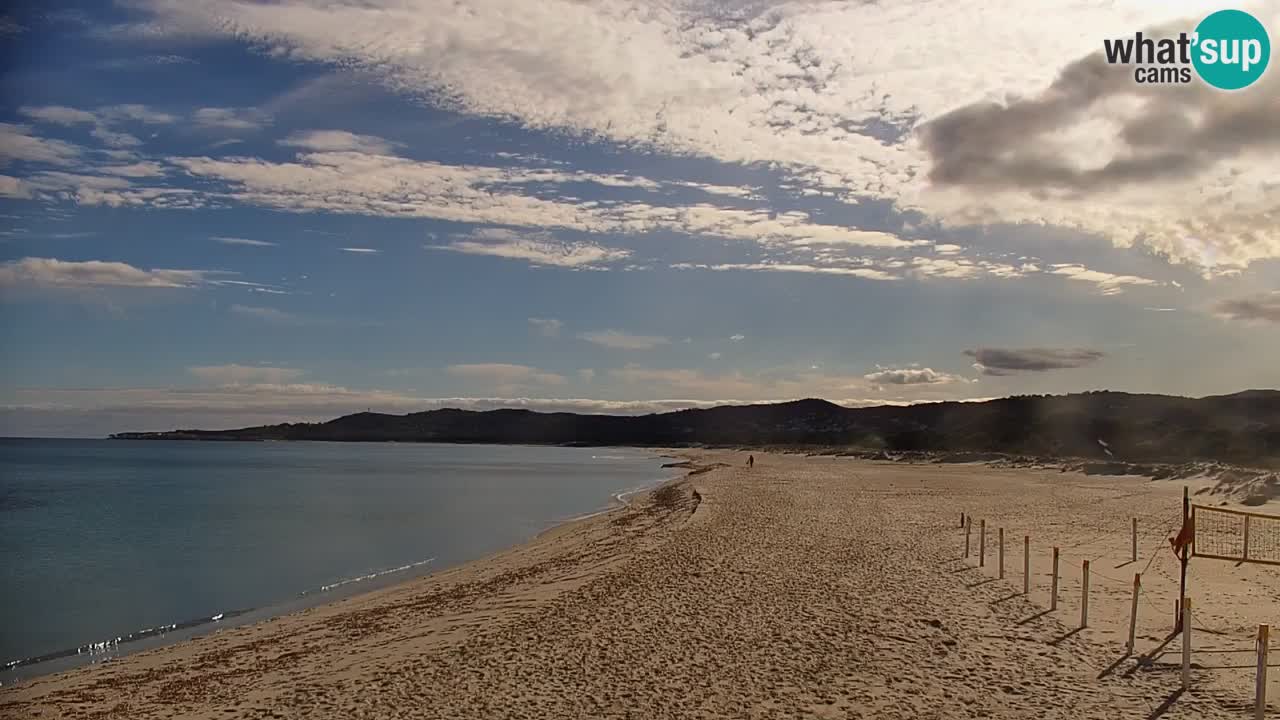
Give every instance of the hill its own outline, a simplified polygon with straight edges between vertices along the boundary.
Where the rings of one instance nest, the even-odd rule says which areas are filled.
[[[817,398],[780,403],[694,409],[640,416],[593,415],[505,409],[488,411],[445,409],[400,415],[363,412],[320,423],[283,424],[221,431],[181,430],[158,433],[118,433],[112,438],[136,439],[326,441],[665,446],[714,445],[765,446],[838,446],[895,451],[952,452],[993,452],[1054,457],[1110,458],[1138,462],[1177,462],[1196,460],[1273,464],[1280,459],[1280,390],[1252,390],[1230,395],[1195,398],[1104,391],[1058,396],[1017,396],[977,403],[946,402],[897,407],[846,408]]]

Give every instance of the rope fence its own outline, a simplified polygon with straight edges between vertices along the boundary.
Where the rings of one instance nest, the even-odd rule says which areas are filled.
[[[1124,658],[1135,654],[1140,605],[1160,617],[1172,610],[1158,608],[1144,590],[1144,577],[1163,553],[1169,550],[1182,566],[1183,577],[1173,577],[1162,565],[1155,565],[1155,575],[1177,585],[1179,598],[1172,631],[1160,647],[1181,634],[1181,680],[1184,691],[1192,686],[1192,653],[1257,653],[1254,718],[1262,718],[1266,710],[1269,626],[1264,624],[1240,642],[1252,642],[1252,647],[1222,648],[1215,642],[1196,651],[1191,637],[1197,631],[1227,639],[1240,636],[1239,627],[1233,632],[1212,626],[1197,615],[1189,593],[1185,589],[1197,578],[1188,575],[1187,561],[1192,557],[1248,563],[1280,565],[1280,516],[1189,504],[1184,492],[1184,511],[1173,514],[1163,510],[1130,519],[1125,530],[1110,531],[1069,545],[1036,546],[1052,559],[1048,613],[1058,611],[1062,574],[1073,575],[1071,560],[1064,566],[1063,550],[1071,550],[1074,557],[1098,551],[1098,543],[1105,543],[1099,554],[1079,559],[1080,580],[1074,587],[1080,593],[1078,630],[1090,627],[1090,580],[1103,580],[1115,586],[1106,591],[1113,596],[1119,587],[1131,588],[1126,598],[1128,621]],[[977,529],[977,567],[986,567],[986,519],[962,512],[960,525],[965,534],[965,559],[974,551],[971,534]],[[1115,557],[1120,546],[1125,560],[1115,568],[1140,562],[1140,549],[1147,552],[1146,564],[1129,578],[1098,570],[1099,562],[1108,556]],[[1032,532],[1023,536],[1022,596],[1030,595],[1032,583]],[[993,525],[997,541],[997,579],[1006,579],[1005,526]],[[1195,665],[1200,669],[1214,669],[1212,665]],[[1120,535],[1128,542],[1119,543]]]

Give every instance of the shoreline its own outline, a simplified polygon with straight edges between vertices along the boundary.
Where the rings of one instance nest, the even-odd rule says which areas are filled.
[[[290,615],[0,690],[0,716],[52,718],[411,718],[691,718],[840,717],[893,720],[924,717],[1054,718],[1065,720],[1144,716],[1162,705],[1170,717],[1233,718],[1252,691],[1252,677],[1229,654],[1246,652],[1257,624],[1280,613],[1280,569],[1194,561],[1189,578],[1197,603],[1193,691],[1179,695],[1177,642],[1167,643],[1178,578],[1166,536],[1180,513],[1181,485],[1118,477],[967,465],[909,465],[852,458],[789,456],[757,452],[755,468],[742,466],[745,453],[685,452],[698,465],[621,508],[554,526],[526,543],[426,577]],[[1049,605],[1050,548],[1061,548],[1065,568],[1092,559],[1094,571],[1088,628],[1079,628],[1081,586],[1076,573],[1062,573],[1058,609]],[[987,520],[986,564],[966,555],[957,512]],[[1135,653],[1125,653],[1132,571],[1144,572]],[[997,574],[994,528],[1018,538],[1007,578]],[[1021,535],[1031,536],[1029,594],[1023,594]],[[1141,521],[1140,558],[1129,565],[1131,518]]]
[[[217,633],[269,623],[331,605],[394,589],[399,586],[430,579],[441,573],[493,560],[556,532],[564,527],[630,507],[626,498],[651,492],[665,484],[680,480],[684,476],[666,474],[642,485],[613,493],[605,505],[596,510],[555,520],[518,542],[463,562],[434,567],[437,558],[432,557],[391,568],[380,568],[364,574],[339,579],[322,586],[304,589],[292,596],[254,607],[225,609],[213,614],[162,623],[73,647],[6,661],[0,666],[0,693],[40,679],[118,662],[130,657],[201,640]],[[675,457],[664,448],[654,448],[654,461]],[[663,466],[657,472],[670,473],[676,470]]]
[[[113,677],[137,672],[149,676],[178,659],[194,659],[229,644],[233,645],[242,641],[255,642],[252,638],[273,633],[287,635],[320,619],[369,610],[413,596],[430,595],[460,584],[489,583],[501,578],[514,567],[518,575],[525,561],[546,555],[578,550],[596,536],[613,534],[621,517],[647,514],[638,501],[628,502],[617,497],[653,496],[664,488],[680,486],[688,482],[689,473],[661,479],[652,485],[616,494],[610,506],[594,513],[557,522],[524,541],[477,558],[422,575],[401,579],[382,587],[366,589],[321,603],[258,619],[248,623],[220,627],[204,633],[132,652],[107,660],[28,677],[0,687],[0,716],[8,717],[6,707],[12,705],[16,697],[44,688],[73,687],[83,682],[93,686],[113,685]]]

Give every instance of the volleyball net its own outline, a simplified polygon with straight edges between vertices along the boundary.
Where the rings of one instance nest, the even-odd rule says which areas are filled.
[[[1270,515],[1231,509],[1191,505],[1191,556],[1241,562],[1280,565],[1280,515]]]

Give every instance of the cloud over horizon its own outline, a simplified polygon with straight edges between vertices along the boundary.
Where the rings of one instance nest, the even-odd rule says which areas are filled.
[[[1102,351],[1085,349],[1041,348],[979,348],[964,351],[964,354],[976,359],[974,367],[985,375],[997,377],[1025,372],[1037,373],[1060,369],[1067,369],[1084,367],[1095,363],[1107,355]]]
[[[1273,291],[1269,293],[1259,294],[1251,297],[1223,300],[1214,306],[1215,311],[1220,315],[1229,319],[1247,321],[1266,321],[1280,324],[1280,291]]]
[[[22,31],[11,34],[10,96],[0,118],[0,326],[5,329],[0,405],[65,421],[76,412],[228,421],[318,417],[329,411],[412,408],[454,398],[497,406],[500,394],[541,407],[657,407],[675,397],[702,404],[821,397],[892,404],[1091,389],[1209,395],[1274,384],[1280,278],[1280,127],[1274,122],[1280,77],[1273,68],[1253,89],[1215,93],[1199,84],[1142,88],[1098,59],[1103,40],[1154,28],[1177,31],[1215,7],[1207,0],[1178,3],[1049,1],[1026,14],[972,0],[903,3],[728,0],[491,0],[458,4],[433,0],[130,0],[82,6],[72,18],[21,14]],[[1249,6],[1271,27],[1280,27],[1280,1]]]
[[[649,350],[670,343],[670,339],[660,336],[638,335],[610,329],[606,330],[585,332],[578,335],[579,338],[593,344],[612,349],[627,350]]]

